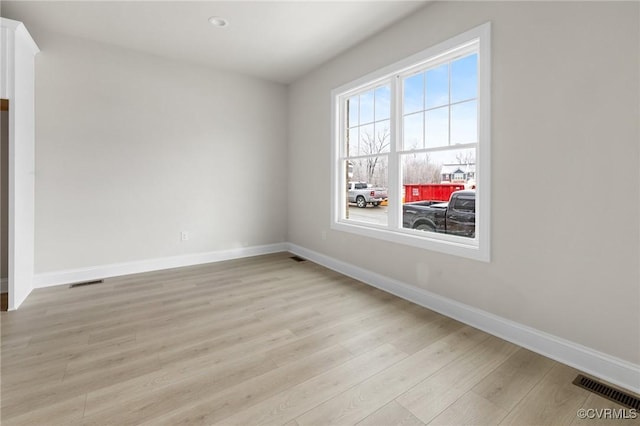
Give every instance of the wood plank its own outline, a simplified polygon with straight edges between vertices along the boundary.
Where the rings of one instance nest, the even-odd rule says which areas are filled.
[[[212,361],[188,366],[183,368],[161,369],[125,382],[121,382],[107,388],[101,388],[88,394],[85,412],[85,421],[96,424],[112,419],[121,422],[136,422],[169,410],[179,403],[189,402],[188,397],[194,398],[195,392],[212,393],[221,391],[225,388],[276,369],[276,365],[266,357],[253,355],[234,359],[229,359],[219,362]],[[157,407],[157,403],[162,403],[162,408]],[[130,413],[136,413],[133,418]],[[176,393],[182,396],[176,397]]]
[[[487,334],[470,327],[466,327],[441,339],[382,372],[375,375],[349,390],[319,405],[296,419],[300,426],[309,425],[335,425],[354,424],[365,418],[393,400],[410,388],[462,355],[469,349],[477,345],[488,338]]]
[[[556,363],[549,359],[525,349],[521,348],[506,361],[473,388],[474,392],[510,412],[527,394],[550,370]]]
[[[495,404],[476,394],[471,391],[466,393],[443,411],[428,424],[438,426],[459,425],[482,426],[497,425],[507,416],[508,412]]]
[[[381,408],[358,423],[357,426],[424,426],[425,424],[418,419],[410,412],[396,402],[392,401]]]
[[[3,426],[20,425],[45,425],[49,424],[80,425],[83,417],[86,397],[86,395],[81,395],[65,400],[28,411],[21,415],[7,419],[3,414],[2,422]]]
[[[439,315],[435,320],[427,322],[426,324],[421,324],[419,328],[406,335],[398,336],[390,342],[399,349],[409,354],[413,354],[434,342],[447,335],[455,332],[461,329],[465,325],[457,321]]]
[[[160,369],[160,362],[155,354],[139,358],[132,359],[107,369],[91,371],[70,378],[70,379],[52,383],[40,383],[29,388],[23,388],[19,391],[15,390],[8,394],[2,394],[2,414],[4,419],[24,414],[30,411],[51,405],[73,397],[85,394],[93,390],[149,373]]]
[[[288,422],[337,394],[342,392],[408,356],[390,345],[382,345],[304,382],[290,388],[249,408],[221,420],[220,424],[229,425],[280,425]]]
[[[423,422],[427,424],[446,409],[519,349],[517,346],[492,336],[476,346],[470,349],[463,355],[423,381],[410,389],[397,399],[398,403],[403,406]]]
[[[379,315],[364,316],[354,321],[343,323],[339,323],[334,326],[321,330],[313,334],[297,339],[292,342],[281,347],[270,350],[267,354],[279,365],[283,365],[292,361],[308,355],[328,346],[341,343],[346,340],[361,333],[378,327],[377,321],[390,321],[398,313],[387,312]]]
[[[193,386],[175,389],[166,397],[152,397],[145,403],[144,408],[152,406],[153,410],[148,413],[150,417],[141,417],[147,421],[142,424],[157,425],[198,424],[213,424],[237,412],[245,409],[285,390],[320,374],[326,370],[343,363],[352,357],[350,353],[338,345],[318,351],[308,356],[233,386],[227,387],[217,392],[208,392],[207,388],[194,390]],[[140,419],[140,415],[136,411],[136,418]],[[112,418],[108,414],[103,420]],[[119,415],[120,423],[124,420]],[[167,408],[172,409],[167,414]]]
[[[572,384],[575,377],[579,372],[572,368],[557,363],[529,393],[526,398],[518,403],[501,424],[512,425],[534,424],[539,425],[568,425],[574,420],[578,409],[584,405],[590,393]]]
[[[379,325],[369,331],[363,331],[352,337],[342,340],[341,345],[350,351],[354,355],[359,355],[388,342],[399,336],[407,334],[422,325],[411,316],[403,314],[394,314],[393,316],[383,319]]]

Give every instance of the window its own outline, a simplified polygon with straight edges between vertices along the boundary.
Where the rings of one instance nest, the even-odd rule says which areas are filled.
[[[463,212],[475,213],[475,199],[471,197],[460,197],[456,198],[453,204],[453,210]]]
[[[490,157],[489,153],[490,27],[487,23],[333,91],[333,179],[332,228],[340,230],[485,261],[489,260]],[[464,192],[455,192],[464,187]]]

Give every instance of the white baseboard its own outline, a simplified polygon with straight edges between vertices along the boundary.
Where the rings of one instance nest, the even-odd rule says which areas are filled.
[[[462,303],[372,272],[308,249],[289,243],[288,248],[290,252],[360,281],[474,327],[567,365],[636,393],[640,393],[640,366],[581,345],[498,316]]]
[[[8,278],[1,278],[0,281],[0,293],[8,293]]]
[[[131,274],[147,272],[180,267],[196,265],[267,254],[286,251],[288,246],[285,242],[267,245],[247,247],[234,249],[161,258],[114,264],[37,274],[34,277],[34,288],[40,288],[58,285],[74,283]]]

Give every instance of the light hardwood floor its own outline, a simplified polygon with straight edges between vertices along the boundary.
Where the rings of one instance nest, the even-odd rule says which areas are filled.
[[[578,371],[309,262],[294,262],[286,252],[279,254],[110,279],[101,284],[71,289],[66,286],[35,290],[18,311],[2,314],[1,402],[1,425],[102,425],[251,424],[311,425],[538,424],[599,424],[595,419],[582,422],[575,415],[580,408],[622,408],[570,384]],[[639,419],[618,421],[625,425],[640,424]]]

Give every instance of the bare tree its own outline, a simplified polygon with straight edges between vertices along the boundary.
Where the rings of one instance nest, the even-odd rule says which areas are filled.
[[[455,157],[458,162],[458,164],[475,164],[475,153],[471,151],[461,151],[457,153],[456,153]]]
[[[370,155],[376,155],[373,157],[366,158],[367,182],[374,182],[374,178],[376,174],[376,168],[379,164],[380,154],[388,150],[390,143],[390,131],[387,127],[381,132],[376,132],[374,135],[367,131],[362,134],[361,141],[361,147],[363,154]]]
[[[413,154],[415,155],[405,157],[403,164],[403,184],[407,185],[412,184],[441,183],[441,165],[432,162],[428,153],[423,153],[421,154]]]

